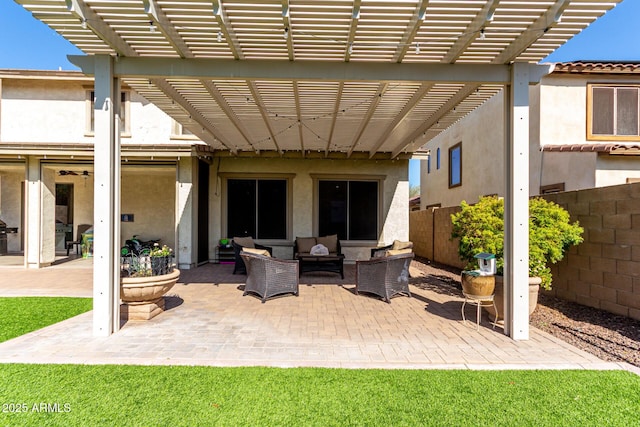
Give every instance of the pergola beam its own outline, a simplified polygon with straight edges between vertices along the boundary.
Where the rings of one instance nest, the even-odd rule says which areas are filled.
[[[119,76],[149,78],[183,78],[237,80],[331,81],[358,82],[366,81],[389,82],[405,81],[410,82],[441,82],[449,84],[471,83],[484,84],[509,84],[510,66],[505,64],[455,64],[409,63],[351,62],[319,61],[246,60],[242,61],[226,59],[192,59],[141,57],[121,58],[115,64],[115,74]],[[69,55],[68,59],[88,75],[94,75],[93,57],[81,55]],[[532,68],[543,67],[535,64],[528,64]]]
[[[411,99],[407,102],[403,108],[380,136],[369,152],[369,157],[373,158],[377,152],[378,149],[382,146],[389,136],[400,124],[415,107],[426,95],[430,91],[433,86],[433,84],[424,83],[414,94]]]
[[[220,28],[220,30],[230,49],[235,59],[240,60],[244,59],[244,55],[238,45],[235,34],[228,22],[227,16],[221,3],[219,0],[212,0],[213,10],[213,15]]]
[[[361,0],[355,0],[353,5],[352,14],[350,25],[349,32],[347,39],[347,43],[345,47],[344,60],[345,62],[349,62],[351,56],[356,33],[360,16],[360,10]]]
[[[460,57],[479,35],[484,28],[497,7],[500,0],[493,0],[486,3],[484,7],[480,11],[466,29],[463,35],[459,37],[440,62],[444,63],[453,63]]]
[[[435,124],[450,111],[477,89],[480,85],[468,84],[462,88],[433,114],[419,127],[402,141],[392,152],[392,158],[397,157],[404,149],[408,145],[414,140],[419,137]]]
[[[365,130],[369,125],[371,119],[380,103],[382,99],[382,96],[388,87],[388,83],[381,83],[376,91],[376,95],[370,104],[365,117],[361,121],[360,125],[354,137],[350,147],[347,153],[347,157],[350,157],[362,136]]]
[[[189,48],[161,8],[159,6],[156,0],[143,0],[145,11],[151,20],[156,23],[157,26],[167,40],[182,58],[193,58],[194,56]]]
[[[411,25],[407,29],[404,34],[393,58],[393,62],[401,62],[404,58],[410,46],[424,21],[425,15],[429,0],[421,0],[411,20]]]
[[[200,126],[234,154],[238,152],[229,142],[224,140],[221,135],[217,134],[213,125],[176,90],[170,83],[163,79],[151,79],[151,82],[157,87],[168,97],[173,100],[190,115],[192,120],[196,121]],[[204,140],[207,144],[214,145],[215,141],[211,141],[211,137],[206,134],[202,136],[209,136]]]

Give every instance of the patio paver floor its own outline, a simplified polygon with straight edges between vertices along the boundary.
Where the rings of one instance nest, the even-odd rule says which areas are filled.
[[[0,363],[52,363],[178,365],[368,368],[444,369],[628,369],[624,364],[606,362],[532,327],[529,341],[515,341],[504,335],[501,326],[494,328],[485,313],[479,331],[475,330],[475,308],[470,308],[466,316],[474,321],[463,324],[460,311],[462,298],[446,287],[434,286],[420,280],[421,272],[412,269],[412,298],[397,297],[387,304],[375,298],[354,294],[354,266],[345,264],[345,281],[332,274],[305,275],[301,278],[300,295],[274,298],[263,304],[254,296],[242,296],[241,286],[245,276],[232,276],[233,265],[208,265],[182,272],[180,282],[170,291],[167,303],[168,310],[150,321],[124,321],[122,329],[109,337],[93,337],[92,332],[92,312],[87,313],[0,344]],[[0,296],[47,295],[92,296],[91,269],[85,265],[77,268],[60,265],[41,270],[2,268],[4,280],[0,287]]]

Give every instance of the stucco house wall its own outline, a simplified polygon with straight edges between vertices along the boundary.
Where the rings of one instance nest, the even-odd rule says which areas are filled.
[[[377,241],[342,242],[342,247],[346,260],[370,259],[370,248],[381,244],[392,243],[395,239],[408,241],[409,215],[408,160],[386,161],[364,160],[312,159],[288,159],[224,158],[213,162],[220,162],[212,167],[212,180],[210,184],[211,222],[210,242],[216,242],[221,238],[233,238],[222,234],[225,228],[223,223],[224,211],[224,175],[229,173],[250,174],[292,174],[292,218],[288,240],[258,241],[274,247],[274,257],[292,258],[293,242],[296,237],[318,236],[314,220],[317,193],[314,188],[314,176],[335,177],[342,179],[358,179],[381,178],[382,195],[379,225],[381,231]]]
[[[628,178],[640,178],[640,156],[617,156],[606,153],[542,151],[543,147],[553,145],[582,146],[613,143],[606,140],[587,140],[587,85],[591,83],[604,83],[619,84],[640,82],[640,76],[553,73],[544,77],[539,84],[530,87],[529,168],[529,195],[538,195],[542,186],[564,183],[564,191],[621,184],[626,182]],[[431,173],[427,173],[427,161],[421,161],[421,208],[438,204],[444,207],[458,205],[462,199],[473,204],[481,195],[490,194],[504,195],[504,94],[500,92],[477,109],[425,145],[431,154]],[[462,141],[462,186],[448,189],[448,148]],[[437,148],[441,150],[441,170],[435,170]]]

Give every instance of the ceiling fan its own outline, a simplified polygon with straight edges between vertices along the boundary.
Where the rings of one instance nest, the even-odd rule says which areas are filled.
[[[87,177],[90,175],[89,171],[75,172],[77,171],[67,170],[60,170],[59,173],[60,176],[80,176]]]

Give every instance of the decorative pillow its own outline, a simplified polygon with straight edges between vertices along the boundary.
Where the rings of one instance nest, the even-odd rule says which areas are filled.
[[[317,243],[316,238],[314,237],[296,237],[297,248],[299,253],[310,253],[312,247],[316,245]]]
[[[413,247],[413,243],[411,241],[403,242],[398,240],[394,240],[391,250],[411,249]]]
[[[331,235],[317,238],[317,243],[323,245],[328,249],[329,253],[337,253],[338,251],[338,238],[337,234],[333,234],[335,235]]]
[[[252,237],[250,236],[248,237],[234,237],[233,240],[235,243],[244,248],[255,248],[255,244]]]
[[[396,250],[392,249],[386,251],[386,256],[390,256],[403,254],[412,253],[412,249],[410,248],[406,248],[404,249],[400,249]]]
[[[268,250],[264,249],[260,249],[254,248],[243,247],[243,252],[246,252],[254,254],[261,255],[269,257],[271,256]]]

